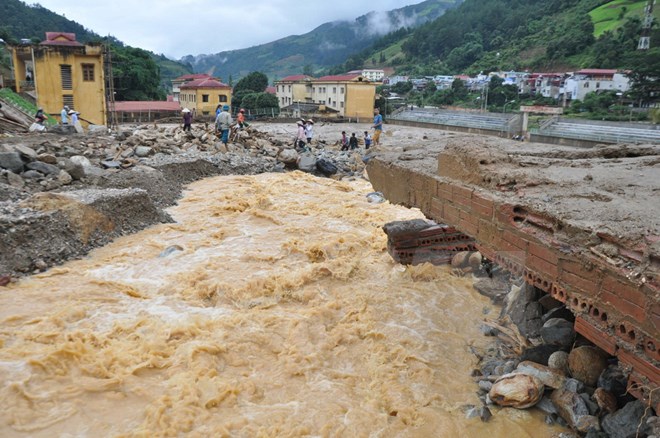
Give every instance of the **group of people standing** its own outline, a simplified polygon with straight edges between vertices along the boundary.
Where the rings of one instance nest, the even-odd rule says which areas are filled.
[[[374,131],[373,139],[370,135],[368,131],[364,131],[364,137],[365,149],[369,149],[373,142],[374,145],[379,145],[379,139],[383,129],[383,119],[378,108],[374,109],[374,121],[371,127]],[[344,131],[342,131],[341,148],[342,151],[352,150],[358,148],[358,139],[354,132],[349,139]]]

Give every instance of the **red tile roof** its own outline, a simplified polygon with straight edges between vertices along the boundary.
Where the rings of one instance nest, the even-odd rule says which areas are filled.
[[[176,81],[180,81],[193,80],[206,78],[210,78],[211,76],[207,74],[186,74],[188,75],[183,75],[173,80]]]
[[[307,79],[314,79],[310,76],[302,74],[298,75],[294,75],[288,76],[278,81],[279,82],[292,82],[299,81]]]
[[[350,81],[360,76],[360,74],[348,74],[344,75],[336,75],[324,76],[317,79],[317,81]]]
[[[115,104],[115,111],[122,112],[154,111],[180,111],[181,109],[179,102],[157,101],[117,101]]]
[[[265,91],[267,93],[275,95],[277,92],[277,91],[276,87],[272,86],[268,86]]]
[[[180,86],[181,89],[206,88],[231,89],[229,85],[225,84],[214,78],[208,77],[197,79],[186,83]]]
[[[84,45],[76,41],[76,37],[74,33],[58,32],[46,32],[46,40],[41,42],[40,44],[43,45],[68,46],[73,47],[80,47]]]
[[[583,69],[577,72],[576,73],[576,74],[597,75],[613,75],[615,74],[619,71],[615,69]]]

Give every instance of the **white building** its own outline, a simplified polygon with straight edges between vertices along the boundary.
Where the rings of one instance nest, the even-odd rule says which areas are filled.
[[[609,91],[614,91],[624,93],[630,89],[630,81],[626,74],[612,69],[584,69],[573,73],[570,77],[566,79],[564,88],[567,95],[567,100],[583,100],[589,92]]]

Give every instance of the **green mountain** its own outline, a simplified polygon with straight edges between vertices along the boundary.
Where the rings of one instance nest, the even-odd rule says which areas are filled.
[[[8,42],[15,42],[21,39],[29,39],[35,42],[43,41],[47,31],[58,31],[75,33],[77,40],[83,43],[107,41],[112,46],[115,83],[118,100],[164,99],[166,91],[171,88],[171,79],[186,74],[192,73],[192,67],[145,50],[125,46],[122,42],[112,37],[103,38],[78,23],[61,16],[38,4],[28,5],[18,0],[1,0],[0,5],[0,37]],[[0,52],[0,64],[9,62],[8,57]]]
[[[386,12],[373,12],[359,17],[352,21],[341,21],[326,23],[303,35],[293,35],[270,43],[239,50],[227,51],[209,55],[185,56],[181,61],[192,66],[196,72],[203,72],[215,75],[227,80],[230,76],[237,79],[252,71],[261,71],[271,78],[280,78],[290,74],[300,73],[304,70],[314,72],[345,61],[348,56],[366,48],[384,34],[403,28],[413,28],[439,17],[448,10],[461,4],[464,0],[427,0],[421,3]]]
[[[461,5],[438,18],[394,39],[388,36],[353,57],[367,62],[397,65],[397,73],[422,74],[438,74],[477,73],[481,71],[514,70],[560,71],[586,67],[599,68],[631,68],[640,62],[631,58],[641,58],[657,66],[659,58],[660,32],[657,25],[660,8],[654,9],[655,21],[651,36],[652,50],[640,53],[636,50],[642,26],[642,12],[647,0],[467,0]]]

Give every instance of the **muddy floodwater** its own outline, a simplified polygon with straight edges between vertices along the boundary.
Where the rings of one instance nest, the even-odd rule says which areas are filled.
[[[372,190],[367,181],[339,182],[299,173],[220,177],[193,183],[177,206],[169,210],[177,223],[160,225],[120,239],[86,257],[0,289],[0,437],[101,437],[105,436],[276,437],[283,436],[374,437],[551,437],[560,431],[545,424],[541,413],[495,408],[490,423],[465,418],[464,405],[479,405],[476,386],[469,373],[477,362],[469,347],[482,348],[487,341],[478,328],[483,319],[496,317],[498,310],[471,288],[471,279],[454,277],[446,267],[396,265],[386,251],[386,237],[380,226],[389,221],[422,217],[420,212],[386,204],[370,204],[364,196]]]

